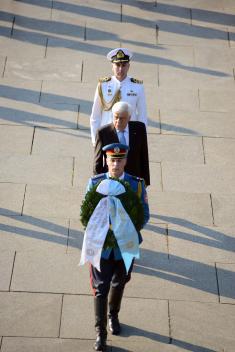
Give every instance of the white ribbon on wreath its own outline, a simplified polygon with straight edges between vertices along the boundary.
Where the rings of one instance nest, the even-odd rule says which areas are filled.
[[[116,196],[126,192],[125,187],[118,181],[111,179],[104,179],[97,187],[96,192],[107,195],[99,201],[90,218],[85,231],[80,262],[79,266],[89,262],[100,271],[100,261],[102,249],[111,223],[112,226],[112,230],[117,241],[125,265],[127,273],[134,257],[139,259],[139,245],[138,234],[132,221],[123,206],[120,200]]]

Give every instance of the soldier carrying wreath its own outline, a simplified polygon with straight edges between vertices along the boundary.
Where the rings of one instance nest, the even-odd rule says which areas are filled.
[[[130,279],[135,258],[139,258],[139,245],[142,241],[142,237],[140,231],[149,219],[149,209],[147,195],[144,180],[138,177],[125,173],[124,169],[127,160],[128,146],[120,143],[114,143],[103,147],[107,157],[108,172],[103,174],[97,175],[89,179],[86,195],[81,208],[81,219],[82,223],[86,229],[82,249],[80,264],[90,263],[90,270],[91,284],[94,295],[95,319],[95,327],[97,335],[93,348],[97,351],[106,351],[107,329],[107,319],[109,328],[112,334],[117,335],[121,333],[121,328],[118,317],[125,286]]]

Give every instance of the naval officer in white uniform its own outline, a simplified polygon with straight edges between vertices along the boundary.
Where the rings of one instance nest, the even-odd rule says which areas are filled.
[[[131,120],[144,122],[147,127],[147,113],[145,95],[143,84],[143,81],[132,78],[127,75],[131,63],[129,62],[133,55],[127,48],[116,48],[108,53],[107,56],[108,60],[112,63],[112,68],[113,76],[102,78],[99,81],[96,89],[90,121],[92,144],[95,145],[96,132],[101,127],[112,122],[113,118],[112,113],[112,106],[119,101],[126,101],[131,105],[132,109]]]

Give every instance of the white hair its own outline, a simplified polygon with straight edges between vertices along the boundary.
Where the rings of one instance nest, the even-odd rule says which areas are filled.
[[[113,114],[117,113],[128,112],[129,117],[130,116],[132,112],[132,109],[130,104],[126,102],[122,101],[115,103],[112,108],[112,112]]]

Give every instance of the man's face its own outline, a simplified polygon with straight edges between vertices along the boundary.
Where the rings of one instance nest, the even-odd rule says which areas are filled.
[[[113,63],[112,66],[112,70],[115,77],[120,81],[124,80],[126,78],[128,70],[129,70],[130,64],[129,62],[122,62],[118,63]]]
[[[120,130],[118,131],[123,131],[126,127],[130,119],[128,112],[115,112],[113,116],[113,123],[115,127],[115,129]]]
[[[126,158],[116,158],[108,157],[107,160],[107,164],[109,173],[111,177],[119,178],[123,173],[124,172],[124,168],[126,164],[127,160]]]

